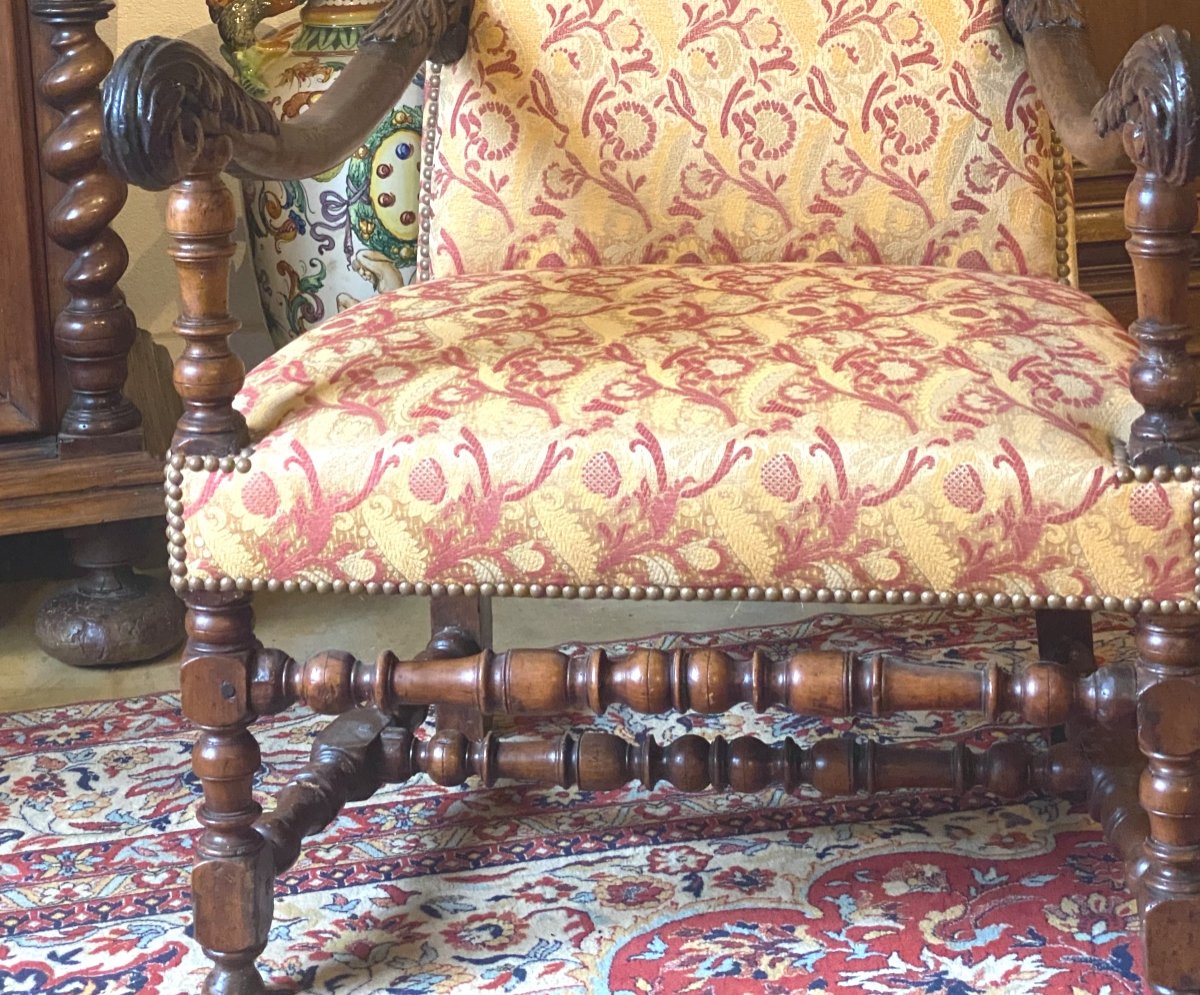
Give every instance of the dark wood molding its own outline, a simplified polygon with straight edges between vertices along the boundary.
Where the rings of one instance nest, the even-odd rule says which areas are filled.
[[[162,463],[145,451],[58,460],[55,439],[46,440],[0,446],[0,535],[6,535],[98,524],[130,518],[161,516],[163,506]]]

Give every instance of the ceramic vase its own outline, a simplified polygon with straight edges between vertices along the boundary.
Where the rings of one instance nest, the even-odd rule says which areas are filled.
[[[346,162],[310,180],[275,182],[242,182],[250,247],[266,324],[276,349],[357,301],[408,284],[415,272],[423,77],[417,76],[395,108]],[[242,23],[240,46],[235,33],[225,31],[225,51],[246,91],[268,103],[283,121],[301,116],[331,85],[356,51],[360,38],[384,5],[363,0],[306,0],[299,12],[299,20],[272,31]],[[296,6],[295,0],[273,0],[268,9],[259,4],[254,11],[270,13]],[[225,17],[234,12],[238,0],[209,0]]]

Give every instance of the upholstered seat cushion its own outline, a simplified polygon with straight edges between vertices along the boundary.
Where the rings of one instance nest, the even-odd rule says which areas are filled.
[[[239,400],[255,440],[250,458],[173,473],[183,508],[182,585],[255,587],[291,581],[320,586],[478,584],[513,590],[683,595],[761,590],[763,596],[871,599],[963,596],[1194,599],[1192,483],[1125,480],[1113,448],[1139,410],[1126,389],[1133,344],[1102,308],[1078,291],[1045,280],[941,269],[784,263],[743,266],[651,266],[588,270],[540,270],[451,278],[405,288],[349,310],[279,352],[250,375]]]

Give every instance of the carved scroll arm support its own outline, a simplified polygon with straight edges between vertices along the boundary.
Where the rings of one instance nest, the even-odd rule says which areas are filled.
[[[1143,36],[1131,47],[1093,111],[1094,124],[1100,136],[1122,136],[1127,154],[1139,170],[1147,173],[1176,188],[1191,185],[1200,173],[1200,107],[1196,93],[1200,82],[1200,52],[1188,33],[1166,25]]]
[[[1189,275],[1195,251],[1194,231],[1198,218],[1195,182],[1200,169],[1200,51],[1187,33],[1166,26],[1146,34],[1131,48],[1093,112],[1099,134],[1121,137],[1137,171],[1126,196],[1125,221],[1131,235],[1127,246],[1134,268],[1139,318],[1130,329],[1140,348],[1130,372],[1131,392],[1145,410],[1132,424],[1128,448],[1131,463],[1138,465],[1190,466],[1200,461],[1200,426],[1191,410],[1200,392],[1200,372],[1188,346],[1196,335],[1189,318]]]
[[[368,31],[356,55],[321,99],[295,121],[277,122],[266,104],[247,95],[235,82],[196,47],[179,40],[154,37],[133,44],[119,57],[104,87],[104,153],[113,169],[135,186],[160,191],[196,173],[228,170],[240,175],[271,179],[301,179],[316,175],[344,161],[383,119],[426,60],[455,61],[465,48],[470,0],[393,0]]]
[[[1132,424],[1127,452],[1134,466],[1191,466],[1200,461],[1200,427],[1191,411],[1200,396],[1200,377],[1188,345],[1194,334],[1188,319],[1188,287],[1197,218],[1195,181],[1200,170],[1200,52],[1187,33],[1168,26],[1149,32],[1133,44],[1107,87],[1102,85],[1092,63],[1078,0],[1006,0],[1005,15],[1011,34],[1025,45],[1030,73],[1069,152],[1094,168],[1117,169],[1133,164],[1137,172],[1126,197],[1125,220],[1131,236],[1127,245],[1134,267],[1140,319],[1130,329],[1140,348],[1131,370],[1131,393],[1145,410]]]
[[[1024,46],[1029,71],[1059,136],[1067,150],[1078,160],[1095,169],[1112,170],[1127,168],[1130,164],[1120,135],[1100,135],[1093,120],[1093,111],[1107,89],[1095,67],[1088,41],[1084,19],[1076,0],[1005,0],[1005,18],[1011,35]]]
[[[181,454],[222,457],[236,454],[250,442],[247,424],[232,404],[244,381],[244,367],[228,341],[241,324],[229,311],[229,278],[236,216],[233,197],[219,174],[226,170],[271,179],[308,178],[345,160],[384,118],[427,57],[450,62],[464,51],[471,0],[391,0],[368,31],[358,53],[322,98],[297,120],[279,124],[266,104],[252,98],[199,50],[183,41],[153,38],[134,44],[123,53],[105,83],[103,149],[113,170],[131,183],[151,191],[170,188],[166,226],[181,285],[181,313],[174,327],[186,344],[175,366],[174,383],[185,406],[171,445]]]

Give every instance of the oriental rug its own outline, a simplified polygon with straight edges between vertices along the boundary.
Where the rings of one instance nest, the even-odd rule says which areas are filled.
[[[278,882],[274,926],[261,965],[274,991],[336,995],[474,995],[480,993],[611,995],[778,995],[795,992],[1114,995],[1141,991],[1131,900],[1122,887],[1122,867],[1080,805],[1036,796],[1007,806],[980,794],[957,800],[929,792],[835,800],[778,793],[690,796],[667,789],[581,793],[506,785],[446,790],[421,779],[349,807]],[[192,735],[174,695],[159,695],[0,716],[0,992],[4,995],[195,995],[207,966],[189,939],[188,884],[198,786],[188,770]],[[605,647],[756,644],[777,655],[798,646],[888,651],[969,666],[997,656],[1013,661],[1036,655],[1032,617],[953,609],[861,617],[818,615],[793,624],[609,643]],[[1041,736],[1037,731],[988,727],[979,716],[926,712],[854,723],[739,710],[722,718],[675,715],[650,719],[613,709],[600,724],[629,737],[652,731],[661,741],[686,733],[811,737],[868,733],[885,741],[963,741],[982,748],[1004,735]],[[295,712],[258,724],[264,759],[260,782],[264,801],[304,763],[312,735],[326,719]],[[1133,655],[1128,618],[1100,615],[1096,622],[1098,653],[1104,662]],[[541,721],[517,731],[548,734],[563,724]]]

